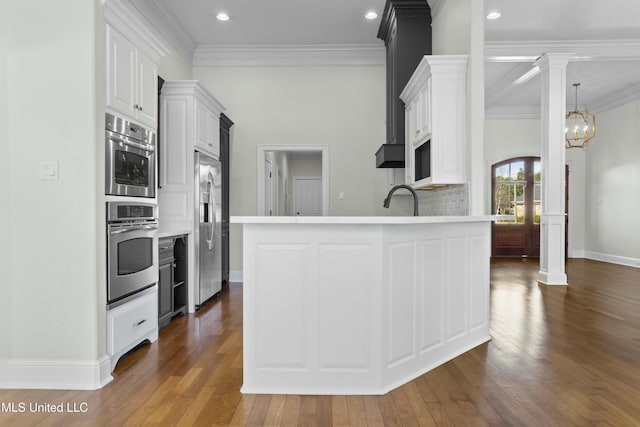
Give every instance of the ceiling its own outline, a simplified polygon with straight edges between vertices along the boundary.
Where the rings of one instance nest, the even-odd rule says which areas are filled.
[[[575,100],[571,83],[580,82],[579,104],[597,112],[640,97],[640,0],[585,1],[581,0],[484,0],[485,12],[497,10],[503,15],[499,19],[485,22],[486,67],[485,72],[486,109],[488,117],[535,117],[540,110],[540,78],[535,74],[527,80],[521,78],[530,71],[536,58],[545,52],[573,53],[567,69],[568,106],[572,108]],[[194,64],[199,54],[208,50],[243,49],[246,55],[260,55],[255,49],[271,49],[264,55],[273,56],[277,49],[295,50],[298,55],[304,50],[318,52],[318,47],[349,48],[345,55],[355,56],[357,51],[375,51],[383,61],[383,43],[375,37],[386,0],[179,0],[131,0],[132,4],[165,34],[171,33],[170,40],[188,52],[194,52]],[[448,0],[428,0],[435,16]],[[369,21],[363,17],[370,10],[377,11],[379,18]],[[229,15],[229,21],[221,22],[216,19],[216,14],[223,11]]]
[[[486,56],[485,77],[485,104],[488,117],[536,117],[540,110],[540,79],[536,76],[528,80],[521,78],[532,69],[534,60],[544,53],[573,53],[567,68],[567,107],[573,109],[575,102],[575,93],[572,83],[581,83],[578,94],[579,108],[587,108],[593,112],[599,112],[640,97],[640,1],[618,0],[597,1],[571,0],[547,0],[525,1],[503,0],[485,0],[485,12],[499,10],[502,15],[497,21],[485,20],[485,52]]]

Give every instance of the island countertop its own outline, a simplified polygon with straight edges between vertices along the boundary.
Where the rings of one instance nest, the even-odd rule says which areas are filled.
[[[474,222],[487,222],[513,217],[505,215],[482,215],[478,216],[231,216],[230,222],[240,224],[424,224],[447,223]]]

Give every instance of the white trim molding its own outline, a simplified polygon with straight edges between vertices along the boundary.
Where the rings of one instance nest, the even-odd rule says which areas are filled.
[[[590,111],[595,114],[598,114],[640,99],[640,83],[627,87],[622,90],[601,98],[590,104]]]
[[[46,389],[69,390],[96,390],[102,388],[112,380],[110,358],[105,355],[98,360],[22,360],[16,359],[0,360],[0,389]]]
[[[104,7],[104,15],[106,23],[110,25],[122,33],[138,48],[143,50],[158,64],[161,58],[168,55],[169,51],[164,45],[147,27],[131,14],[127,7],[122,4],[121,0],[106,0]]]
[[[640,259],[616,255],[606,254],[588,251],[584,251],[584,258],[599,261],[631,267],[640,268]]]
[[[505,106],[487,107],[485,110],[485,119],[540,119],[540,105],[521,105],[517,106],[513,106]]]
[[[385,45],[381,42],[368,44],[354,44],[296,45],[231,45],[227,46],[213,45],[204,45],[196,47],[193,57],[192,65],[196,67],[217,66],[312,66],[335,65],[384,65],[386,61]]]
[[[131,3],[171,44],[187,58],[191,58],[196,48],[197,44],[189,32],[172,16],[171,12],[167,10],[163,3],[153,0],[130,0]]]
[[[640,40],[590,40],[586,41],[566,40],[556,41],[521,41],[499,42],[485,41],[485,59],[490,62],[533,62],[540,56],[546,53],[557,53],[574,52],[570,60],[575,61],[616,60],[627,60],[640,59]]]
[[[243,272],[242,270],[240,271],[230,271],[229,278],[229,282],[236,283],[241,283],[244,281],[243,276]]]
[[[430,6],[431,11],[432,21],[437,17],[440,11],[446,2],[446,0],[428,0],[428,2]]]

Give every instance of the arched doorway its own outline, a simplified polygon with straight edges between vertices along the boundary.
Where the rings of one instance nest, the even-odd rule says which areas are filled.
[[[520,157],[509,159],[492,165],[492,213],[497,214],[510,215],[514,218],[493,222],[492,239],[492,256],[540,257],[540,224],[541,202],[541,166],[539,157]]]

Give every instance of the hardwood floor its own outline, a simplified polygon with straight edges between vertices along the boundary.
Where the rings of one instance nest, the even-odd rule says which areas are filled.
[[[385,426],[640,426],[640,269],[584,260],[568,260],[569,287],[546,287],[536,283],[538,260],[499,259],[491,262],[491,341],[383,396],[339,396],[241,395],[239,391],[242,381],[242,286],[234,285],[196,314],[177,319],[161,331],[159,342],[145,346],[120,361],[111,384],[97,391],[0,390],[0,403],[86,404],[87,412],[58,414],[0,413],[0,426],[58,426],[187,425],[208,426],[237,425],[328,426],[332,425]]]

